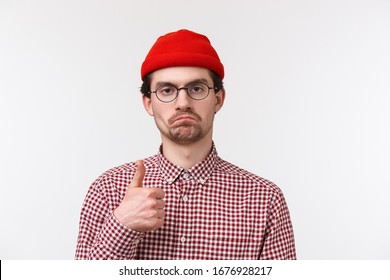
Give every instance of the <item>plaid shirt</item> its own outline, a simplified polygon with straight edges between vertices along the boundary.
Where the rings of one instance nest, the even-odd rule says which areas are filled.
[[[214,148],[206,159],[190,169],[186,170],[172,164],[161,153],[143,160],[146,170],[143,187],[155,187],[165,190],[166,215],[164,226],[153,232],[139,233],[126,228],[115,219],[113,212],[121,202],[128,186],[132,180],[136,167],[135,163],[128,163],[105,172],[93,183],[88,192],[82,208],[76,255],[76,259],[244,259],[296,259],[293,231],[288,209],[282,191],[271,182],[241,169],[221,159]]]

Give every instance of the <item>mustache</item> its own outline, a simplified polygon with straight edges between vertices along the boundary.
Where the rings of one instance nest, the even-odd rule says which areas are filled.
[[[189,116],[193,118],[198,121],[201,120],[201,117],[197,114],[194,112],[190,110],[185,110],[187,111],[179,111],[175,113],[172,117],[168,119],[168,123],[171,124],[172,124],[179,118],[183,116]]]

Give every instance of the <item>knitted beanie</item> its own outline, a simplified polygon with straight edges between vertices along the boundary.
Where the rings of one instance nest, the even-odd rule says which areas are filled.
[[[178,66],[190,66],[206,68],[215,72],[223,79],[224,77],[224,68],[219,58],[217,53],[206,36],[188,30],[182,29],[159,37],[148,53],[141,67],[141,77],[143,81],[147,74],[159,69]]]

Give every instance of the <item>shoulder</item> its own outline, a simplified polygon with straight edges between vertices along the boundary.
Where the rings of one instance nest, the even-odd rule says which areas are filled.
[[[123,186],[126,187],[131,181],[133,177],[136,170],[136,165],[135,161],[133,162],[129,162],[112,168],[106,171],[99,176],[95,181],[92,186],[94,186],[98,189],[113,187],[119,187]],[[151,170],[157,170],[157,165],[158,157],[159,156],[155,155],[141,160],[145,163],[144,164],[147,172]]]
[[[229,162],[218,157],[218,162],[216,170],[217,174],[237,183],[250,187],[251,189],[256,188],[260,190],[272,193],[276,195],[282,195],[282,191],[276,184],[269,180],[255,174],[239,167]]]

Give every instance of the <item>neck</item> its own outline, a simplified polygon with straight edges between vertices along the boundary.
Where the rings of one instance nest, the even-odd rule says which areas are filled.
[[[210,153],[212,148],[212,141],[211,137],[206,137],[194,143],[184,145],[178,144],[164,137],[162,140],[163,144],[163,153],[164,157],[174,164],[183,168],[187,170],[194,166],[198,163],[205,159]]]

